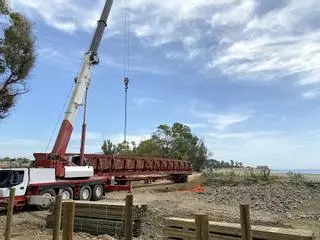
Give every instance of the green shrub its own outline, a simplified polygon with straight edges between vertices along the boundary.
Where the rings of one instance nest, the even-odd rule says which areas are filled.
[[[277,176],[271,175],[271,173],[269,169],[258,169],[261,171],[254,171],[254,169],[250,169],[249,171],[236,171],[232,170],[228,171],[229,170],[223,171],[219,170],[210,172],[203,173],[202,178],[203,183],[209,185],[216,183],[223,183],[248,182],[246,183],[253,182],[265,182],[267,183],[278,178]]]
[[[304,176],[300,173],[296,173],[292,171],[289,171],[287,174],[290,180],[295,181],[302,181],[304,180]]]

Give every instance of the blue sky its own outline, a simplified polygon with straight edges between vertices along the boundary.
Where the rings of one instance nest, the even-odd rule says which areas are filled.
[[[178,121],[189,125],[196,134],[203,138],[215,158],[226,160],[231,159],[254,165],[267,164],[274,168],[320,168],[319,154],[320,148],[319,110],[320,88],[320,10],[317,0],[282,0],[278,1],[256,0],[162,0],[131,0],[130,5],[130,55],[128,109],[128,138],[137,141],[147,138],[158,125],[164,123],[169,124]],[[22,97],[10,117],[0,124],[0,156],[24,156],[31,157],[33,152],[50,151],[58,130],[53,131],[73,83],[73,79],[79,70],[81,59],[89,44],[104,2],[103,0],[45,0],[11,0],[12,8],[25,14],[34,24],[36,38],[37,61],[30,77],[31,92]],[[99,152],[103,139],[109,138],[116,142],[122,141],[124,112],[123,65],[124,35],[124,0],[115,0],[102,44],[99,50],[100,64],[94,68],[89,95],[87,152]],[[81,120],[79,116],[69,148],[70,151],[78,151]],[[52,133],[54,138],[49,142]]]

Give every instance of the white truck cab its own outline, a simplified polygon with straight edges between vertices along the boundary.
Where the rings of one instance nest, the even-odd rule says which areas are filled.
[[[20,168],[22,169],[0,169],[0,198],[5,198],[9,197],[10,188],[12,188],[12,187],[16,189],[15,196],[23,196],[25,195],[28,184],[29,177],[28,176],[28,169],[24,168]]]
[[[15,196],[25,196],[27,188],[30,184],[45,183],[54,182],[56,181],[55,176],[55,168],[8,168],[6,169],[0,169],[0,198],[5,198],[9,197],[10,188],[15,188]]]

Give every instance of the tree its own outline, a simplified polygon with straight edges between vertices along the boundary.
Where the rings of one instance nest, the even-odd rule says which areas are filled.
[[[157,151],[160,151],[160,156],[165,157],[184,160],[191,161],[193,168],[197,171],[204,167],[206,161],[208,157],[208,152],[206,147],[203,141],[199,140],[199,138],[192,133],[190,127],[187,126],[180,123],[174,123],[171,127],[167,125],[160,125],[157,130],[152,136],[152,142],[148,142],[148,144],[153,144],[153,145]]]
[[[35,61],[34,38],[32,31],[32,25],[25,17],[18,13],[14,12],[10,12],[6,5],[5,0],[0,0],[0,14],[7,17],[9,21],[9,26],[4,30],[3,37],[0,37],[0,120],[6,118],[9,114],[10,110],[16,105],[19,96],[28,92],[29,90],[27,79]]]
[[[121,142],[123,143],[119,143],[116,147],[116,154],[121,155],[132,155],[132,150],[128,142]]]
[[[156,132],[153,133],[152,138],[151,138],[155,145],[156,145],[160,148],[161,156],[164,157],[170,157],[170,152],[172,144],[172,133],[171,128],[167,125],[159,125],[157,128]]]
[[[136,143],[133,141],[129,143],[127,142],[122,142],[117,144],[113,144],[111,140],[110,141],[109,139],[104,141],[102,146],[101,149],[102,149],[104,154],[111,155],[136,155],[137,149]]]
[[[140,156],[147,156],[160,157],[164,154],[162,154],[162,149],[158,143],[153,139],[152,138],[141,142],[140,143],[139,145],[138,145],[136,154]]]
[[[115,154],[116,150],[116,146],[110,141],[112,140],[107,139],[109,140],[105,140],[101,148],[103,150],[104,154],[110,155]]]
[[[198,171],[202,169],[206,164],[206,163],[208,160],[208,152],[207,148],[204,143],[203,141],[199,141],[194,149],[191,153],[191,161],[193,165],[194,170]],[[192,156],[193,153],[195,153],[196,154]]]
[[[234,167],[235,165],[234,161],[232,160],[230,160],[230,163],[231,167]]]
[[[104,141],[102,148],[105,154],[134,155],[152,157],[158,157],[178,159],[186,160],[191,162],[194,170],[199,171],[204,167],[209,156],[207,147],[205,146],[204,142],[192,133],[189,127],[180,123],[175,123],[171,126],[163,124],[158,126],[156,130],[152,135],[151,138],[141,142],[137,146],[135,142],[131,142],[131,145],[127,143],[121,143],[117,145],[112,144],[111,140]]]

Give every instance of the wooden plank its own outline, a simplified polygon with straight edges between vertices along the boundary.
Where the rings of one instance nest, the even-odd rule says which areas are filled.
[[[252,235],[250,217],[250,211],[249,204],[240,204],[240,219],[242,234],[242,240],[252,240]]]
[[[201,222],[202,218],[201,220],[202,215],[198,214],[195,217],[195,233],[196,231],[195,238],[197,240],[202,240],[201,235]]]
[[[315,239],[314,233],[310,230],[306,230],[285,228],[269,227],[263,226],[252,226],[252,234],[253,238],[258,239],[265,239],[280,240],[284,239],[291,240],[311,240]],[[232,236],[241,237],[241,228],[240,224],[230,223],[221,222],[209,221],[209,232],[215,234],[227,234]],[[171,218],[166,218],[165,222],[167,228],[171,227],[178,228],[186,230],[191,229],[195,229],[195,219]]]
[[[73,201],[64,204],[64,211],[65,213],[63,219],[64,224],[63,225],[63,240],[73,240],[74,222],[74,215],[75,205]]]
[[[125,217],[124,234],[124,236],[125,240],[132,240],[133,234],[133,196],[132,194],[128,194],[126,197]]]
[[[179,229],[167,228],[166,230],[165,228],[165,233],[169,238],[180,238],[184,240],[194,240],[195,238],[195,232],[190,232],[192,231],[186,232],[185,230]],[[240,240],[240,237],[225,236],[223,235],[209,233],[209,240]]]
[[[91,202],[75,201],[75,216],[84,217],[104,219],[116,219],[121,220],[125,218],[125,205],[121,203],[115,203],[115,205],[108,203]],[[138,220],[145,217],[146,213],[147,206],[145,205],[133,205],[133,218],[134,220]],[[55,214],[55,209],[52,207],[50,211]],[[69,202],[64,200],[63,205],[65,202]]]
[[[60,194],[58,197],[57,195],[55,202],[54,207],[55,205],[55,211],[56,213],[54,217],[53,237],[53,240],[59,240],[60,238],[61,219],[62,205],[62,197]]]
[[[98,219],[75,217],[74,222],[74,231],[79,232],[77,231],[90,233],[96,235],[103,235],[103,234],[123,236],[124,225],[123,221],[117,221]],[[141,221],[134,221],[133,224],[133,236],[138,238],[141,234]],[[46,221],[46,227],[48,228],[52,228],[53,224],[53,215],[48,215]],[[63,225],[63,219],[61,225],[62,227]]]
[[[195,218],[196,232],[196,240],[208,240],[209,238],[209,233],[208,226],[209,224],[208,219],[208,215],[204,214],[196,214]]]
[[[14,206],[14,201],[15,193],[16,189],[14,188],[10,188],[9,199],[7,211],[6,222],[4,237],[5,240],[10,240],[11,236],[11,227],[13,214]]]

